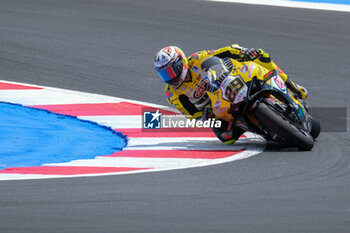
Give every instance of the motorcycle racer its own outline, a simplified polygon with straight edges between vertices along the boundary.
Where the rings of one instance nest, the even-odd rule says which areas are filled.
[[[169,103],[176,107],[182,114],[191,119],[200,119],[205,120],[214,117],[210,108],[205,107],[211,102],[206,93],[207,83],[202,77],[203,65],[208,57],[215,56],[222,59],[227,58],[231,58],[241,62],[247,61],[251,61],[269,70],[278,69],[281,77],[289,89],[293,91],[300,99],[305,99],[307,95],[306,89],[290,80],[286,74],[272,61],[269,55],[261,49],[248,48],[244,48],[236,44],[215,50],[207,50],[196,52],[187,58],[182,50],[175,46],[168,46],[158,51],[155,57],[154,67],[162,79],[167,84],[165,88],[166,97]],[[227,144],[234,143],[245,131],[238,127],[233,126],[226,122],[223,122],[222,127],[218,129],[213,127],[214,134],[222,141]]]

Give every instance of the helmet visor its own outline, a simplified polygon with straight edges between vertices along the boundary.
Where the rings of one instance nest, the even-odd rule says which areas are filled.
[[[167,67],[158,71],[157,71],[160,76],[164,82],[168,83],[166,84],[174,85],[174,86],[178,85],[181,80],[181,75],[183,68],[183,62],[181,59],[170,66]]]

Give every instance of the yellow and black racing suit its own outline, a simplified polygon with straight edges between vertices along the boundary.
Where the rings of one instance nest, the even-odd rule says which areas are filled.
[[[209,56],[216,56],[220,58],[231,58],[240,61],[246,61],[244,55],[248,49],[241,47],[237,44],[232,45],[215,50],[206,50],[197,52],[188,57],[188,74],[185,80],[180,86],[176,87],[167,84],[165,88],[166,95],[168,102],[178,109],[182,114],[191,119],[198,119],[202,117],[204,108],[210,101],[206,94],[206,87],[207,83],[201,78],[201,65]],[[259,49],[259,57],[252,61],[258,64],[269,70],[278,69],[280,72],[280,76],[287,84],[288,77],[271,59],[269,55],[261,49]],[[230,136],[223,137],[219,135],[227,130],[228,124],[224,124],[220,132],[213,131],[219,139],[227,143],[233,143],[245,132],[238,127],[230,126],[232,128]]]

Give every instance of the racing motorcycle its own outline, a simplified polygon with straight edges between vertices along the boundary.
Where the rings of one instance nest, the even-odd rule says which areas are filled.
[[[259,65],[251,61],[241,62],[229,58],[221,59],[217,57],[210,57],[202,63],[203,78],[208,84],[206,89],[206,93],[210,99],[210,107],[216,118],[247,131],[260,135],[267,140],[271,140],[288,144],[301,150],[311,150],[314,145],[314,141],[318,136],[320,132],[320,123],[311,116],[308,112],[308,108],[305,101],[299,99],[292,91],[287,88],[285,83],[279,75],[279,69],[270,71]]]

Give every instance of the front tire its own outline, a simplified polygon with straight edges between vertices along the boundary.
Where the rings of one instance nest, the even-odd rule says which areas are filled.
[[[257,118],[264,127],[271,130],[277,134],[290,144],[299,148],[299,150],[303,150],[307,151],[311,150],[314,144],[314,141],[312,137],[309,133],[301,131],[284,119],[276,112],[270,108],[266,103],[260,102],[254,112],[255,117]]]
[[[311,127],[310,135],[312,136],[314,140],[317,139],[317,138],[319,135],[321,131],[321,126],[319,122],[312,117],[310,116],[312,126]]]

